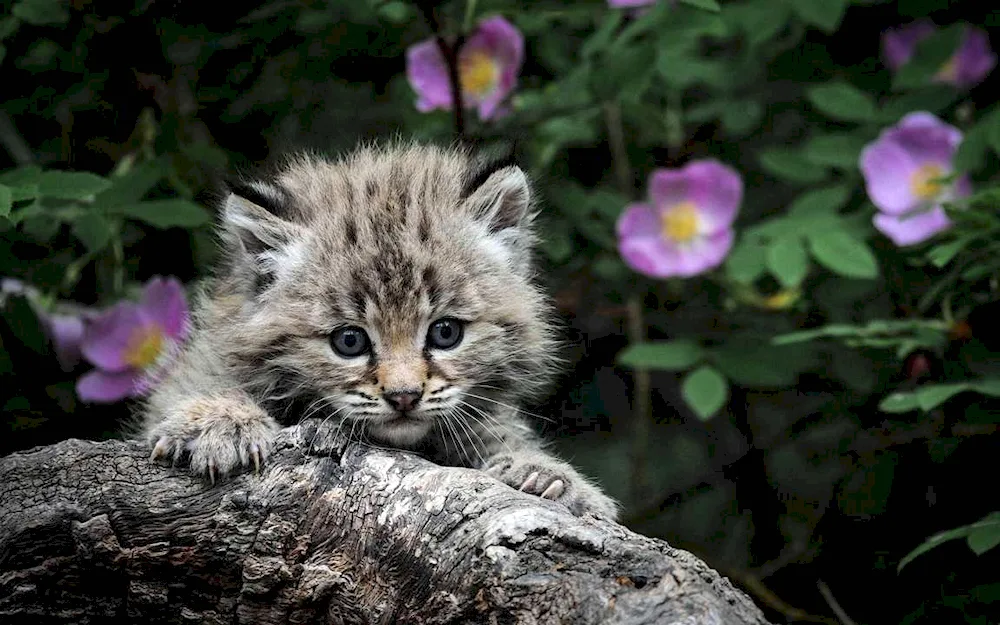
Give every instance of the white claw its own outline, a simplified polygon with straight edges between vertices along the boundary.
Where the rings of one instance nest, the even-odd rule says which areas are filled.
[[[254,466],[254,473],[259,475],[261,466],[261,455],[260,450],[258,445],[254,444],[251,446],[250,453]]]
[[[216,466],[214,460],[210,459],[208,461],[208,473],[210,480],[211,484],[214,486],[216,482]]]
[[[542,498],[554,500],[559,498],[565,492],[565,483],[561,480],[556,479],[552,482],[543,492],[540,496]]]
[[[156,461],[162,457],[166,456],[169,449],[169,445],[166,437],[161,437],[157,442],[152,451],[150,457],[150,461]]]
[[[530,492],[535,489],[538,477],[539,477],[539,472],[531,472],[522,484],[519,490],[525,492]]]

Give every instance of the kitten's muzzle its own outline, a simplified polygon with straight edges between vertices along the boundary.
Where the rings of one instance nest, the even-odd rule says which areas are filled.
[[[383,393],[382,396],[388,404],[398,411],[403,412],[407,412],[413,410],[420,401],[422,394],[420,390],[404,390],[400,391],[391,391]]]

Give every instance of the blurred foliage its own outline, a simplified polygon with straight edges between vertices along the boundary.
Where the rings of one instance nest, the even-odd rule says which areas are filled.
[[[969,22],[996,34],[996,10],[973,0],[710,0],[660,1],[640,15],[591,1],[453,1],[435,8],[444,35],[458,35],[480,17],[502,13],[526,35],[526,59],[508,116],[486,123],[467,115],[466,137],[485,146],[514,139],[542,195],[545,275],[565,319],[571,366],[554,398],[533,410],[556,416],[557,448],[627,504],[626,524],[696,552],[749,591],[776,619],[837,622],[817,585],[821,580],[856,623],[998,622],[996,454],[1000,374],[997,350],[1000,114],[995,74],[969,91],[929,81],[956,47],[961,28],[944,28],[921,44],[912,62],[894,76],[879,61],[879,35],[886,29],[925,16],[944,26]],[[215,254],[210,228],[216,178],[295,148],[343,151],[362,138],[397,134],[447,142],[455,132],[449,112],[417,113],[405,75],[405,50],[432,34],[416,5],[400,1],[265,1],[209,12],[190,0],[87,3],[81,0],[7,0],[0,15],[0,147],[0,274],[38,287],[43,304],[108,305],[154,274],[173,274],[188,282],[203,274]],[[710,155],[739,169],[746,187],[734,247],[721,270],[694,279],[654,281],[633,273],[616,254],[615,222],[628,202],[644,199],[649,172]],[[948,208],[956,226],[924,245],[898,249],[876,232],[858,164],[859,153],[881,130],[916,110],[932,112],[965,132],[956,164],[971,174],[977,194]],[[72,385],[81,372],[60,370],[33,307],[14,294],[0,298],[0,397],[5,425],[0,454],[73,436],[114,436],[128,415],[128,405],[92,406],[77,401]]]

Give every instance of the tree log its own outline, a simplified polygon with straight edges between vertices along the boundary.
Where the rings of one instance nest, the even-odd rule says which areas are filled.
[[[146,447],[135,442],[70,440],[0,458],[0,623],[192,623],[232,624],[339,623],[487,624],[546,623],[767,624],[762,614],[745,595],[691,554],[606,521],[573,517],[562,505],[518,492],[476,470],[440,467],[412,454],[344,442],[324,425],[310,421],[282,431],[275,451],[259,475],[238,475],[211,487],[180,469],[150,464]]]

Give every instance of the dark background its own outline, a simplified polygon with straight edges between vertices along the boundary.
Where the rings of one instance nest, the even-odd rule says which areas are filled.
[[[792,353],[758,349],[749,366],[775,371],[775,382],[733,385],[725,412],[706,422],[695,418],[680,396],[676,372],[652,372],[652,422],[636,444],[633,371],[616,365],[616,357],[629,343],[628,302],[641,302],[648,339],[702,336],[712,340],[750,326],[776,334],[838,318],[900,317],[905,294],[924,292],[932,280],[926,269],[904,261],[885,239],[871,243],[886,270],[875,282],[812,275],[803,304],[778,314],[728,306],[723,286],[710,279],[660,285],[628,271],[590,233],[574,230],[560,206],[564,181],[603,193],[617,193],[607,135],[600,123],[579,122],[550,160],[539,156],[557,113],[521,111],[495,125],[478,123],[470,110],[469,138],[485,143],[513,136],[548,201],[542,217],[547,239],[568,245],[568,253],[546,247],[544,273],[565,322],[567,371],[549,401],[531,409],[555,420],[538,424],[564,454],[626,503],[625,524],[698,554],[753,595],[772,620],[837,620],[816,587],[824,581],[856,623],[1000,623],[1000,549],[978,556],[957,540],[919,558],[897,574],[898,560],[935,532],[970,523],[998,509],[996,401],[961,395],[944,411],[887,415],[876,407],[888,391],[988,370],[997,343],[992,290],[969,287],[968,333],[901,361],[889,350],[851,349],[837,345]],[[149,192],[151,197],[185,195],[210,204],[221,175],[250,169],[278,153],[305,147],[336,153],[361,140],[397,134],[448,141],[453,130],[449,113],[418,114],[405,78],[405,48],[431,35],[419,13],[408,3],[340,2],[75,1],[55,4],[66,19],[50,24],[25,23],[3,41],[0,170],[27,164],[108,174],[125,156],[166,159],[171,173]],[[641,198],[649,170],[712,154],[742,170],[750,198],[736,226],[756,223],[795,196],[786,184],[774,181],[755,158],[762,146],[786,144],[823,125],[841,127],[804,106],[801,86],[839,77],[873,93],[888,92],[889,75],[878,59],[880,32],[916,17],[929,16],[942,25],[963,21],[986,28],[996,42],[1000,15],[990,2],[905,1],[851,4],[835,31],[785,26],[783,44],[755,57],[760,72],[755,83],[728,94],[764,104],[751,128],[736,132],[717,121],[686,124],[680,145],[653,139],[640,114],[624,116],[635,198]],[[13,298],[0,321],[0,455],[73,437],[95,439],[114,436],[132,409],[128,402],[107,406],[82,405],[75,397],[72,384],[85,368],[61,372],[26,304]],[[122,296],[109,286],[115,259],[98,253],[74,281],[64,279],[67,266],[86,251],[66,225],[0,228],[0,275],[16,276],[67,300],[103,306]],[[500,11],[526,32],[527,52],[520,85],[529,94],[566,75],[580,44],[610,11],[598,2],[480,2],[480,15]],[[215,251],[209,228],[162,230],[127,221],[121,228],[122,265],[130,282],[171,274],[187,283],[202,276]],[[997,72],[945,110],[945,114],[993,105],[1000,80]],[[738,35],[699,48],[712,58],[735,58],[744,51]],[[570,10],[557,33],[532,25],[531,14]],[[438,6],[444,29],[459,30],[465,3]],[[684,102],[703,102],[724,89],[698,83],[681,91]],[[962,420],[987,425],[968,436],[952,426]],[[995,175],[995,161],[979,173],[982,181]],[[646,458],[642,468],[633,463],[638,444]],[[4,2],[5,17],[16,3]]]

